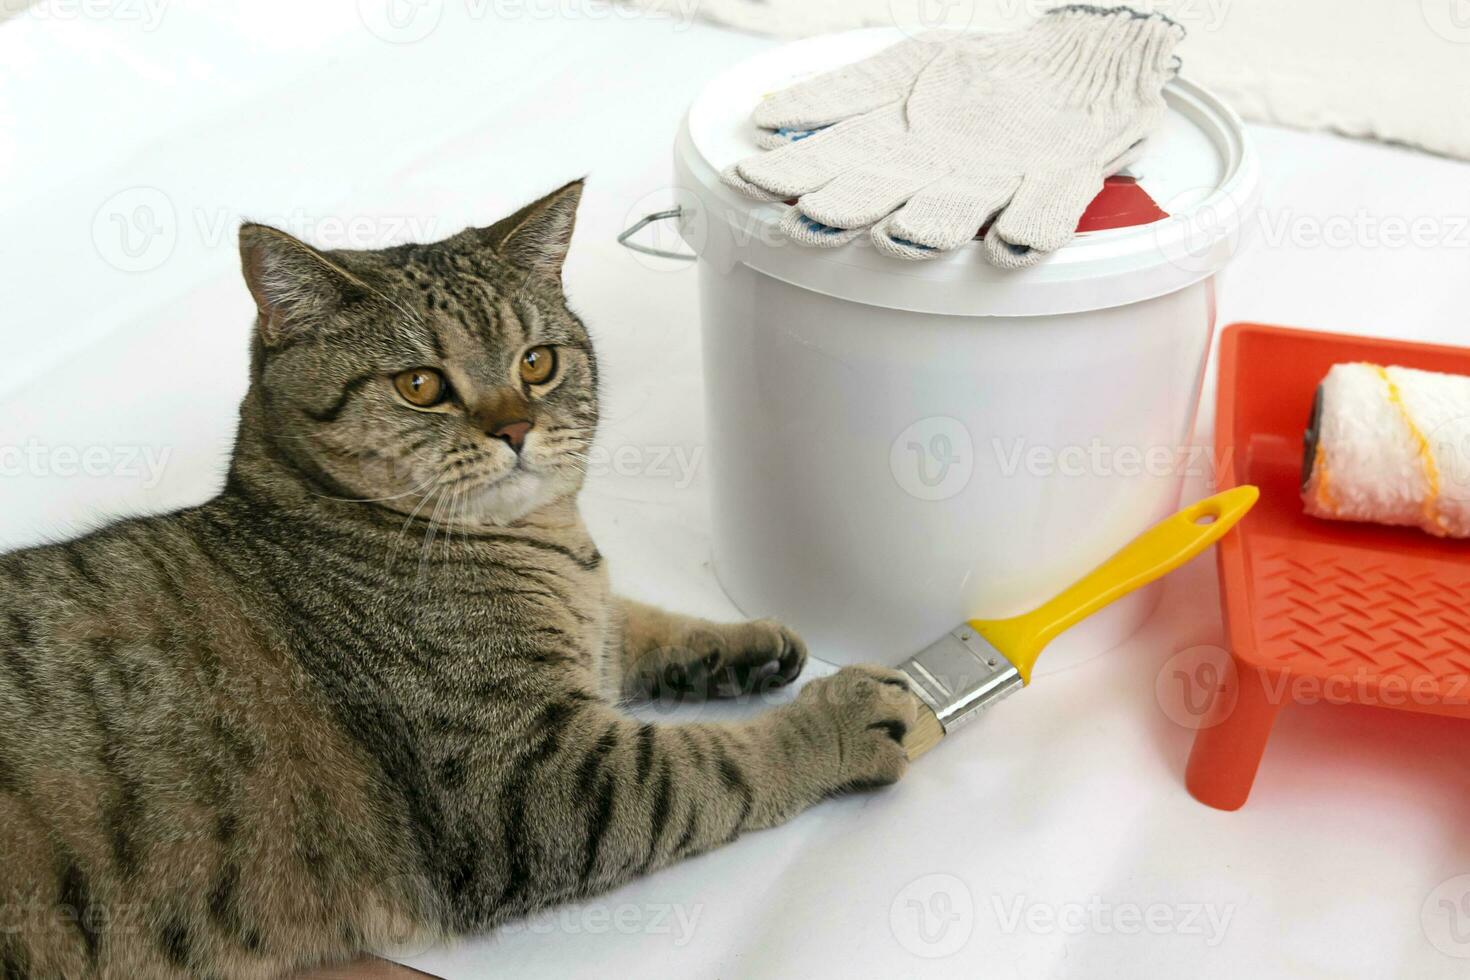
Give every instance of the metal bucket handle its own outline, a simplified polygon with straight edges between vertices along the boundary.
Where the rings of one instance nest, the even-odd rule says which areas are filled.
[[[684,213],[682,206],[676,206],[670,209],[650,213],[644,216],[617,236],[617,243],[631,250],[656,257],[687,261],[694,261],[698,256],[692,253],[670,251],[639,243],[631,240],[632,236],[651,224],[672,218],[677,219],[682,217]]]

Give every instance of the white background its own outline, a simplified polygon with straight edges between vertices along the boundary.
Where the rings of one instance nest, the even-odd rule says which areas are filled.
[[[241,215],[278,224],[320,245],[374,247],[486,223],[575,175],[591,175],[567,275],[569,296],[594,330],[608,379],[602,446],[633,464],[593,475],[584,507],[621,590],[694,613],[735,617],[710,573],[694,272],[639,259],[611,242],[622,225],[668,200],[670,144],[682,111],[706,78],[773,42],[579,3],[427,1],[395,29],[378,3],[202,5],[102,0],[45,4],[0,25],[0,541],[12,547],[68,534],[108,516],[197,502],[219,485],[243,388],[250,301],[238,278],[233,234]],[[1250,802],[1238,813],[1213,812],[1190,799],[1181,781],[1191,736],[1169,691],[1171,657],[1222,641],[1213,561],[1206,557],[1173,576],[1157,616],[1128,644],[1024,691],[925,759],[893,790],[833,804],[564,913],[412,961],[443,976],[611,976],[1302,977],[1466,977],[1469,967],[1470,725],[1371,708],[1299,707],[1282,714]],[[1221,323],[1240,319],[1463,343],[1470,334],[1470,166],[1394,148],[1256,127],[1267,187],[1262,222],[1221,283]],[[1396,244],[1395,228],[1422,217],[1432,222],[1427,245]],[[1214,394],[1208,381],[1199,432],[1208,439]],[[670,459],[696,460],[689,480]]]

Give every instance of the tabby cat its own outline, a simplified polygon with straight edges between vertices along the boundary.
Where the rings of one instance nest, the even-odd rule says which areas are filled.
[[[895,671],[851,667],[807,685],[796,699],[743,724],[642,724],[617,710],[622,698],[674,689],[714,695],[792,681],[806,660],[799,638],[771,621],[716,625],[611,596],[603,560],[579,518],[576,501],[597,419],[597,366],[586,330],[564,299],[560,277],[582,187],[575,181],[495,224],[434,243],[367,251],[319,251],[273,228],[248,223],[239,232],[244,276],[257,306],[248,390],[224,489],[205,504],[166,515],[120,521],[76,540],[0,555],[0,978],[272,977],[403,939],[403,922],[425,942],[480,931],[539,907],[589,895],[791,817],[831,794],[895,782],[907,765],[901,744],[916,705]]]

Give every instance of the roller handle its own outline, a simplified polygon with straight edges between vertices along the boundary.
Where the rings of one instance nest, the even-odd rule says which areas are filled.
[[[1029,684],[1033,666],[1042,649],[1061,632],[1123,596],[1154,581],[1192,559],[1220,539],[1249,511],[1260,495],[1257,487],[1243,484],[1190,505],[1136,537],[1113,556],[1050,601],[1022,616],[1000,621],[971,621],[972,626],[1015,664],[1024,681]]]

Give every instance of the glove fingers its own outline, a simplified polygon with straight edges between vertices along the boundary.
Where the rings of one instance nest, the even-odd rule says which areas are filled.
[[[896,114],[885,110],[885,114],[873,114],[825,129],[803,140],[739,161],[736,166],[739,175],[747,181],[781,197],[797,197],[822,187],[838,175],[882,152],[889,140]]]
[[[1106,164],[1103,169],[1105,175],[1117,174],[1137,160],[1142,154],[1147,144],[1147,137],[1138,139]]]
[[[930,169],[915,165],[903,158],[903,150],[898,150],[840,174],[819,190],[802,196],[796,205],[801,212],[823,224],[844,228],[865,227],[884,217],[904,203],[917,191],[933,181],[937,175]]]
[[[845,87],[836,87],[831,91],[811,91],[800,95],[784,92],[769,96],[752,111],[752,121],[761,128],[805,130],[831,125],[898,102],[905,93],[897,84],[871,88],[856,84]]]
[[[820,75],[766,96],[751,113],[756,126],[768,129],[808,129],[828,125],[897,102],[903,98],[917,73],[954,35],[935,33],[894,45],[865,60]]]
[[[795,207],[791,207],[780,223],[781,231],[794,242],[807,246],[829,248],[844,245],[861,235],[864,231],[864,227],[850,228],[841,228],[829,226],[815,221],[802,213]]]
[[[1037,264],[1050,253],[1034,249],[1028,246],[1012,243],[1000,237],[992,228],[983,240],[987,260],[995,267],[1005,269],[1020,269],[1029,267]]]
[[[1011,199],[1020,183],[1020,177],[994,176],[976,179],[946,178],[918,192],[902,207],[874,227],[872,235],[875,245],[881,250],[903,258],[930,258],[939,252],[953,250],[972,240],[988,218]]]
[[[1101,174],[1085,171],[1034,173],[1025,177],[1014,196],[988,231],[985,241],[987,255],[994,265],[1004,268],[1020,268],[1032,265],[1071,240],[1080,218],[1088,205],[1102,187]]]
[[[741,177],[736,167],[732,165],[721,173],[721,179],[728,186],[746,196],[760,201],[773,201],[786,200],[783,195],[771,193],[753,184]]]

